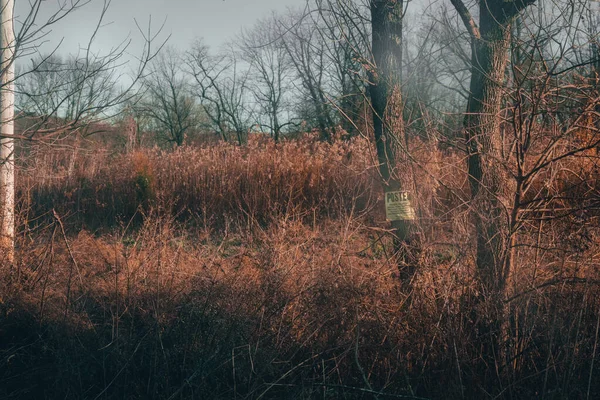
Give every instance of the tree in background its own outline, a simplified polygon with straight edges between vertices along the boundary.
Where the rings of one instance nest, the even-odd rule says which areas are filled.
[[[173,48],[167,48],[150,64],[148,74],[141,80],[144,93],[138,107],[153,121],[153,129],[161,140],[180,146],[184,144],[186,136],[193,132],[198,128],[200,120],[199,109],[190,91],[189,84],[182,68],[183,59]]]
[[[249,91],[248,84],[250,69],[239,62],[239,56],[231,46],[220,54],[211,56],[208,46],[201,41],[197,41],[193,45],[191,50],[186,53],[186,62],[195,84],[192,90],[200,102],[211,123],[212,127],[220,134],[224,141],[228,141],[231,132],[235,133],[239,145],[245,142],[247,133],[251,125],[250,121],[252,114],[248,102]]]
[[[330,102],[326,87],[329,83],[328,80],[327,71],[332,68],[332,64],[328,58],[325,40],[320,33],[320,29],[315,25],[319,22],[309,19],[304,13],[289,12],[285,17],[281,16],[275,20],[283,47],[294,69],[296,77],[300,83],[301,98],[307,102],[308,108],[305,118],[312,125],[319,129],[321,140],[331,141],[331,134],[336,124],[333,119]]]
[[[296,121],[291,118],[284,118],[286,110],[289,117],[288,97],[292,84],[292,69],[281,37],[278,33],[276,22],[273,17],[259,21],[253,28],[243,32],[240,37],[238,46],[243,60],[251,65],[252,74],[249,83],[249,87],[256,102],[258,110],[256,115],[257,123],[261,128],[267,130],[275,141],[279,140],[282,133],[287,126],[295,125]]]
[[[81,139],[95,133],[96,129],[91,129],[87,121],[97,120],[107,104],[119,93],[118,76],[107,60],[92,56],[72,55],[64,59],[56,53],[45,55],[38,55],[30,60],[30,65],[16,82],[16,103],[20,134],[36,136],[42,128],[50,132],[57,126],[63,125],[66,120],[78,129],[68,129],[68,135],[61,134],[54,138],[56,144],[66,139],[71,149],[71,161],[68,170],[69,177],[73,172]]]
[[[55,53],[47,55],[40,55],[31,60],[30,66],[16,83],[17,107],[20,115],[47,118],[51,116],[76,123],[80,120],[86,120],[91,116],[96,117],[105,106],[119,92],[117,72],[107,64],[107,60],[71,56],[65,59]],[[46,125],[51,121],[45,120]]]
[[[327,94],[329,105],[337,111],[337,120],[344,130],[350,134],[356,134],[364,130],[364,126],[370,124],[364,110],[368,110],[369,96],[367,92],[368,82],[365,68],[371,59],[370,9],[358,1],[316,0],[314,4],[314,10],[309,13],[315,29],[318,33],[326,50],[326,54],[328,65],[326,72],[328,78],[326,86],[330,87],[330,93]]]

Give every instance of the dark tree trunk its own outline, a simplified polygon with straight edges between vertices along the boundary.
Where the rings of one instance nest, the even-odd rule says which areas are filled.
[[[325,104],[320,98],[315,96],[314,102],[317,116],[317,123],[319,127],[320,133],[320,138],[322,141],[331,142],[331,130],[333,130],[333,125],[329,118],[328,118]]]
[[[492,294],[503,291],[506,280],[505,261],[507,254],[506,242],[507,236],[507,217],[504,212],[501,201],[505,197],[508,178],[504,172],[501,161],[500,118],[504,79],[510,35],[510,28],[508,20],[505,24],[491,13],[492,9],[482,2],[480,9],[480,29],[481,37],[474,40],[472,46],[472,60],[470,92],[464,124],[468,151],[468,169],[477,242],[476,260],[478,277],[484,288]]]
[[[515,189],[510,187],[510,179],[502,163],[501,120],[501,109],[512,21],[532,0],[481,0],[479,4],[480,24],[477,26],[460,0],[452,0],[454,5],[470,33],[472,38],[472,57],[470,92],[464,123],[468,154],[467,162],[477,245],[476,256],[477,276],[484,290],[494,296],[504,292],[510,269],[510,236],[508,226],[509,219],[501,202]]]
[[[481,357],[486,369],[495,375],[498,370],[494,365],[503,360],[506,329],[506,318],[503,299],[511,266],[511,237],[509,223],[510,217],[502,203],[516,190],[514,179],[510,178],[502,161],[501,112],[512,20],[528,5],[535,0],[479,0],[479,27],[461,0],[451,0],[471,36],[471,74],[470,91],[464,123],[468,155],[467,164],[471,194],[471,210],[475,227],[476,243],[476,277],[481,286],[482,294],[478,300],[477,330],[483,345]],[[493,376],[485,376],[484,386],[491,387]]]
[[[281,127],[280,129],[278,118],[277,115],[277,111],[274,111],[273,114],[273,138],[275,142],[278,142],[279,141],[280,131]]]
[[[383,180],[385,193],[404,189],[396,173],[396,149],[401,140],[403,133],[401,82],[402,50],[402,22],[403,0],[371,0],[370,5],[372,24],[372,48],[374,67],[369,73],[370,81],[370,94],[373,112],[373,120],[374,132],[379,168]],[[410,244],[412,220],[406,219],[391,222],[397,236],[396,249],[401,252],[401,274],[403,279],[407,280],[411,278],[414,272],[414,261],[407,250]]]

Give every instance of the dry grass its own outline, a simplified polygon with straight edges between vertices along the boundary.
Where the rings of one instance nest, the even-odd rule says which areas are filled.
[[[300,215],[311,219],[344,214],[353,207],[365,210],[374,200],[374,169],[370,160],[368,141],[361,139],[345,142],[339,141],[332,145],[321,143],[311,138],[277,144],[265,138],[255,137],[244,147],[221,143],[199,148],[185,147],[172,151],[153,149],[140,150],[124,156],[111,156],[106,152],[98,151],[89,157],[74,157],[68,152],[62,154],[50,153],[37,158],[21,176],[19,192],[21,200],[31,219],[55,209],[62,215],[76,213],[71,219],[92,228],[130,221],[138,212],[144,213],[153,208],[184,218],[192,218],[206,227],[223,226],[225,217],[241,219],[248,223],[267,223],[286,214]]]
[[[506,351],[498,351],[497,366],[483,364],[482,345],[491,339],[478,335],[476,317],[485,316],[473,275],[466,209],[461,201],[466,186],[459,157],[434,151],[424,143],[416,143],[414,153],[424,167],[415,170],[420,202],[422,249],[419,270],[411,286],[400,284],[390,236],[383,221],[367,142],[360,139],[328,145],[306,139],[278,144],[256,139],[246,148],[223,144],[172,151],[144,150],[122,156],[99,152],[78,157],[70,170],[72,152],[54,152],[32,161],[20,178],[21,220],[28,225],[20,231],[17,268],[3,266],[0,305],[0,399],[68,398],[73,399],[197,399],[474,398],[595,398],[599,396],[597,349],[600,300],[595,235],[584,250],[561,242],[563,251],[547,248],[569,232],[577,234],[568,220],[543,223],[541,241],[534,226],[524,232],[508,308]]]

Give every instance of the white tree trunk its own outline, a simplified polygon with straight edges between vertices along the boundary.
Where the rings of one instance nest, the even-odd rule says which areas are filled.
[[[14,66],[15,40],[13,22],[13,16],[14,0],[0,0],[0,106],[0,191],[1,195],[0,202],[2,219],[0,237],[0,260],[11,264],[14,260],[15,222],[14,214],[15,210],[14,194],[15,190],[14,149],[14,92]]]

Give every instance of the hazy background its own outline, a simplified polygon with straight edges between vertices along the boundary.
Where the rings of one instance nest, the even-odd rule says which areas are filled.
[[[102,26],[92,47],[95,53],[105,54],[128,38],[132,41],[128,51],[133,55],[138,54],[143,46],[143,40],[135,21],[146,31],[150,20],[153,33],[163,26],[155,46],[170,36],[168,44],[181,49],[188,48],[194,38],[203,37],[211,47],[217,47],[235,36],[242,28],[249,27],[260,18],[268,15],[272,10],[281,11],[289,7],[302,7],[306,0],[113,0],[104,18]],[[42,51],[50,51],[62,40],[59,53],[64,54],[77,52],[81,48],[87,48],[89,39],[97,25],[104,4],[104,0],[91,0],[88,4],[75,11],[49,29],[49,34],[43,38]],[[64,0],[49,0],[44,2],[36,21],[43,23],[64,4]],[[17,20],[16,29],[30,10],[29,2],[16,1],[15,16]]]

